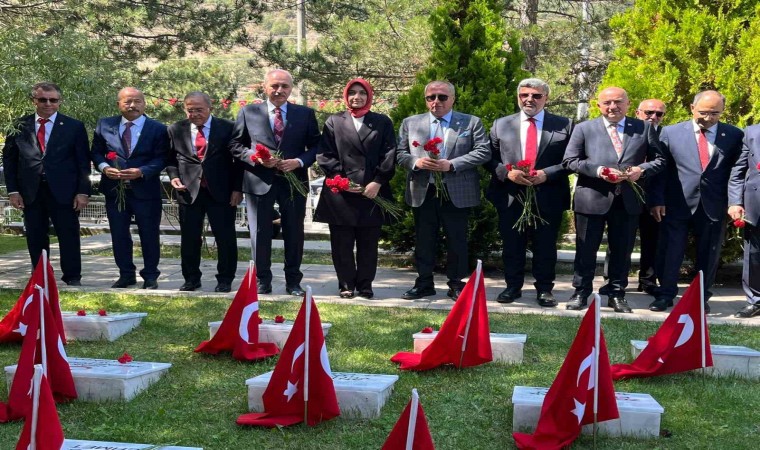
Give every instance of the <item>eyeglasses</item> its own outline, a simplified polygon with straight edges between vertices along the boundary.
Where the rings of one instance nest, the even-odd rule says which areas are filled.
[[[33,97],[37,102],[42,103],[46,103],[55,104],[59,103],[60,99],[58,98],[53,98],[37,97]]]
[[[431,102],[436,100],[437,99],[442,102],[446,102],[449,98],[449,95],[443,94],[432,94],[434,95],[429,95],[425,96],[426,101]]]
[[[538,100],[542,99],[545,95],[544,94],[528,93],[519,93],[518,95],[520,99],[525,99],[532,98]]]
[[[659,118],[660,116],[661,118],[664,114],[664,112],[658,111],[657,111],[646,110],[642,112],[647,116],[651,116],[654,115]]]

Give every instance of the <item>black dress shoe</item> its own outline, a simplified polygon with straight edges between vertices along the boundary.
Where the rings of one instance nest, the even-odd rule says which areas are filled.
[[[142,286],[142,289],[156,289],[158,288],[158,284],[156,280],[145,280]]]
[[[79,280],[69,280],[71,281],[66,281],[66,284],[69,286],[81,286],[81,281]]]
[[[298,296],[302,296],[306,293],[305,292],[301,287],[300,285],[296,285],[292,286],[287,286],[286,288],[286,292],[291,295]]]
[[[615,312],[620,313],[632,313],[632,310],[623,296],[611,296],[608,300],[608,307],[612,307]]]
[[[349,299],[353,298],[354,296],[354,291],[352,290],[341,290],[339,294],[340,298]]]
[[[557,307],[557,302],[555,298],[551,292],[545,291],[543,292],[537,292],[537,301],[540,307]]]
[[[734,317],[739,318],[750,318],[760,314],[760,304],[750,304],[745,307],[734,314]]]
[[[673,299],[662,298],[658,298],[648,306],[650,311],[655,311],[659,312],[663,311],[667,311],[668,308],[673,306]]]
[[[637,289],[638,292],[644,292],[649,295],[656,296],[657,285],[647,280],[640,280]]]
[[[110,287],[113,288],[127,288],[130,286],[135,285],[137,284],[136,279],[135,277],[121,277]]]
[[[587,307],[587,299],[589,295],[583,293],[575,292],[571,297],[566,304],[566,310],[581,310]]]
[[[227,282],[218,282],[217,286],[215,288],[215,292],[227,293],[231,291],[231,283]]]
[[[423,298],[424,297],[436,295],[436,291],[432,287],[422,288],[417,287],[413,287],[413,288],[405,292],[402,296],[403,299],[411,300]]]
[[[259,284],[258,286],[257,293],[260,294],[270,294],[272,291],[272,287],[270,283],[265,283],[263,284]]]
[[[606,296],[610,294],[610,285],[608,284],[603,285],[598,291],[599,295],[602,296]]]
[[[374,295],[373,291],[369,290],[364,290],[366,291],[359,291],[357,294],[357,296],[367,299],[371,299],[375,296]]]
[[[496,301],[500,303],[508,304],[513,302],[517,299],[521,297],[522,293],[521,290],[512,288],[507,288],[501,292],[497,297]]]
[[[186,281],[181,287],[180,285],[179,291],[195,291],[196,289],[200,289],[202,286],[200,281]]]
[[[458,299],[461,293],[462,289],[460,288],[454,287],[450,287],[448,290],[446,295],[455,301]]]

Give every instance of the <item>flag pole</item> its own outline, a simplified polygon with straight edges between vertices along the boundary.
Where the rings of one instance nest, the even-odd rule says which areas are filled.
[[[406,450],[413,450],[414,441],[419,399],[417,390],[414,387],[412,390],[412,396],[410,408],[410,412],[405,449]]]
[[[47,251],[43,249],[41,257],[44,269],[43,272],[44,287],[44,291],[45,299],[49,301],[49,290],[48,269],[47,271],[48,265],[48,255]]]
[[[305,309],[306,307],[305,316],[304,365],[304,423],[308,425],[308,410],[309,388],[309,374],[310,346],[309,342],[310,338],[310,319],[313,299],[312,296],[312,288],[307,285],[304,301]]]
[[[35,284],[35,289],[37,290],[40,297],[40,323],[39,330],[40,334],[41,352],[41,359],[43,372],[47,377],[47,363],[46,340],[46,331],[44,311],[45,302],[44,295],[44,288],[39,286]]]
[[[700,327],[701,349],[701,363],[703,376],[705,374],[706,360],[705,342],[706,338],[705,334],[705,321],[706,323],[705,311],[704,296],[705,298],[704,285],[704,273],[700,270],[698,273],[700,284]]]
[[[32,411],[31,432],[29,450],[36,450],[37,446],[36,439],[36,434],[39,418],[39,406],[41,385],[41,381],[43,369],[40,365],[34,365],[32,402]]]
[[[255,264],[253,260],[249,260],[248,277],[248,288],[250,289],[252,283],[256,280],[252,280],[253,274],[254,264]]]
[[[599,363],[600,343],[601,327],[600,308],[601,298],[597,292],[594,296],[594,352],[592,368],[592,373],[594,385],[593,396],[593,444],[595,450],[598,427],[598,401]]]
[[[479,258],[477,261],[475,276],[475,282],[473,288],[469,310],[463,339],[460,356],[459,367],[461,369],[466,348],[474,310],[475,303],[477,296],[477,292],[479,287],[482,269],[482,262]]]

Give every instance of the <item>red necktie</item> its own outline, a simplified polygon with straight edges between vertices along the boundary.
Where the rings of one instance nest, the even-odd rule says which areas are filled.
[[[525,159],[532,162],[531,167],[534,167],[536,162],[537,156],[537,128],[534,116],[527,119],[530,122],[527,131],[525,146]]]
[[[275,143],[279,144],[283,136],[284,132],[284,124],[280,107],[276,107],[274,111],[275,114],[273,131],[275,139]]]
[[[45,134],[46,136],[45,124],[50,120],[43,118],[38,118],[37,121],[39,124],[39,128],[37,132],[37,138],[40,149],[44,155],[45,149]]]
[[[196,152],[199,159],[203,161],[207,147],[207,141],[203,132],[202,127],[198,127],[198,132],[196,136],[195,143]]]
[[[125,152],[126,157],[130,157],[131,147],[131,128],[134,124],[131,122],[126,122],[124,131],[122,135],[122,145]]]
[[[707,129],[700,129],[700,132],[698,140],[698,147],[699,155],[702,171],[704,171],[707,166],[709,162],[708,141],[706,137]]]
[[[613,145],[614,149],[619,157],[620,157],[623,151],[623,145],[617,130],[617,123],[610,123],[609,126],[610,131],[610,135]]]

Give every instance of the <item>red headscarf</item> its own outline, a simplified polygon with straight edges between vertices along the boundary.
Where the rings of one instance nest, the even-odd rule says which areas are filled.
[[[343,98],[348,110],[353,117],[363,117],[371,109],[373,97],[373,90],[369,82],[361,78],[356,78],[349,81],[344,90],[343,94]],[[360,84],[367,92],[367,100],[364,106],[357,109],[350,106],[348,98],[348,91],[353,84]]]

